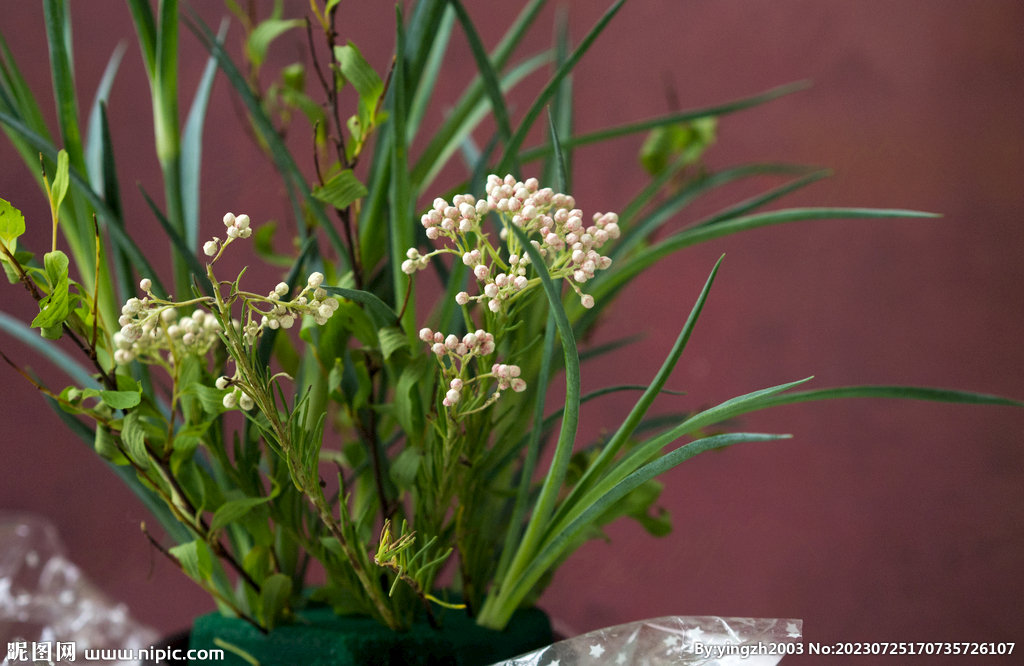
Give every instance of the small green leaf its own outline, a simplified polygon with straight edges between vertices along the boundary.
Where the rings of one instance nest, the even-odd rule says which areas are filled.
[[[268,630],[272,630],[280,619],[284,618],[288,609],[293,585],[291,578],[287,575],[282,573],[275,573],[267,578],[263,583],[260,597],[263,614],[264,624]]]
[[[114,464],[119,466],[128,465],[129,461],[125,457],[118,449],[109,431],[105,428],[101,426],[97,426],[95,434],[94,448],[100,456]]]
[[[423,455],[420,451],[412,447],[408,447],[398,455],[392,464],[390,470],[391,478],[400,489],[407,490],[412,489]]]
[[[16,250],[16,239],[20,236],[25,233],[25,222],[24,217],[20,210],[16,209],[6,200],[0,198],[0,243],[1,241],[12,255]]]
[[[315,188],[312,193],[313,197],[338,209],[346,208],[355,201],[364,197],[368,194],[366,187],[355,177],[351,169],[345,169],[334,176],[322,187]]]
[[[362,100],[374,107],[378,99],[384,90],[383,82],[377,73],[364,58],[356,45],[350,41],[346,46],[335,46],[334,54],[343,75],[347,81],[351,82]]]
[[[63,149],[58,152],[57,170],[52,184],[50,193],[52,209],[55,211],[59,210],[62,202],[66,195],[69,185],[69,162],[68,153]]]
[[[410,343],[407,335],[398,327],[387,327],[378,331],[378,337],[383,355],[387,361],[393,354],[400,349],[409,347]]]
[[[242,518],[254,508],[270,500],[270,497],[247,497],[239,499],[228,501],[217,509],[213,517],[211,525],[211,529],[220,529]]]
[[[212,554],[204,542],[195,540],[168,549],[170,553],[176,558],[184,571],[189,577],[198,582],[210,582],[213,574],[213,561]]]
[[[12,264],[7,260],[6,255],[0,254],[0,264],[2,264],[6,275],[11,284],[17,284],[20,280],[20,274]],[[24,251],[13,252],[14,260],[22,266],[27,266],[34,256],[31,252]]]
[[[121,434],[121,440],[130,458],[143,469],[148,469],[149,465],[148,452],[146,447],[143,427],[139,420],[138,411],[132,411],[123,419]]]
[[[136,406],[140,403],[142,390],[141,385],[136,382],[137,389],[133,390],[123,390],[113,391],[105,390],[87,389],[81,393],[83,398],[89,398],[98,397],[109,406],[115,409],[128,409]]]
[[[69,286],[68,270],[69,260],[62,251],[48,252],[44,257],[45,270],[51,289],[51,293],[39,302],[40,312],[34,319],[30,326],[44,329],[44,337],[55,339],[60,337],[60,326],[67,317],[69,310],[68,294]],[[55,333],[55,337],[49,337]]]
[[[246,44],[246,53],[249,59],[258,67],[265,61],[267,51],[272,41],[289,30],[305,24],[301,19],[284,20],[276,19],[268,19],[259,24],[250,35]]]

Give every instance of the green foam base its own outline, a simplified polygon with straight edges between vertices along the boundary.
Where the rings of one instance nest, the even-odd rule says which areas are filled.
[[[240,648],[257,659],[261,666],[347,666],[351,665],[394,666],[486,666],[549,645],[552,641],[550,621],[544,612],[536,608],[517,611],[506,630],[499,632],[479,627],[461,611],[445,611],[441,630],[435,630],[425,623],[416,624],[407,632],[394,632],[366,617],[339,617],[328,607],[305,609],[296,623],[275,628],[270,634],[264,635],[244,621],[214,613],[196,618],[191,634],[190,648],[198,650],[222,649],[213,642],[215,638]],[[225,649],[225,660],[217,663],[228,665],[250,666],[249,662]],[[211,663],[192,661],[191,665]]]

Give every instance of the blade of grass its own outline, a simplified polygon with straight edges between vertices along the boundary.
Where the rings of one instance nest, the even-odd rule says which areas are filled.
[[[81,388],[90,388],[99,389],[103,388],[84,367],[55,344],[45,339],[23,322],[5,313],[0,310],[0,329],[41,355],[62,371]]]
[[[695,456],[709,450],[722,448],[740,443],[772,441],[789,438],[789,435],[776,435],[756,433],[731,433],[701,439],[682,446],[635,471],[610,489],[576,518],[552,537],[515,582],[515,590],[509,596],[509,601],[499,619],[508,621],[518,604],[556,561],[563,557],[565,549],[578,541],[578,537],[609,508],[641,484],[661,474]]]
[[[950,403],[1011,406],[1024,407],[1024,402],[995,395],[939,388],[904,386],[866,385],[828,388],[777,395],[765,400],[754,409],[747,412],[757,411],[783,405],[822,400],[860,398],[873,398],[930,401]]]
[[[757,163],[736,166],[713,173],[686,184],[682,189],[665,200],[647,215],[626,226],[620,238],[616,243],[609,254],[614,260],[627,255],[634,247],[643,242],[656,230],[699,196],[722,186],[747,178],[768,175],[797,175],[806,173],[808,168],[803,166],[787,164]]]
[[[213,288],[203,266],[178,232],[141,185],[139,184],[139,189],[146,202],[173,246],[206,296],[212,296]],[[186,291],[178,294],[179,299],[185,299],[190,291]]]
[[[533,124],[539,116],[544,106],[557,90],[560,82],[575,66],[619,10],[626,0],[616,0],[583,39],[565,62],[558,69],[527,111],[524,117],[512,138],[506,145],[503,157],[496,171],[500,173],[504,172],[519,159],[518,152]]]
[[[559,508],[559,513],[565,513],[571,510],[576,500],[584,495],[597,481],[611,465],[651,406],[673,371],[692,334],[706,301],[724,256],[715,264],[673,347],[649,387],[637,402],[628,416],[588,468]],[[561,518],[557,514],[552,522],[556,522]]]
[[[444,12],[423,67],[423,71],[409,107],[407,143],[412,143],[420,126],[433,92],[447,49],[454,26],[455,12],[451,6],[446,6]]]
[[[130,236],[125,232],[123,224],[108,224],[117,218],[115,214],[90,186],[86,178],[76,168],[70,167],[69,174],[71,184],[97,213],[101,221],[113,240],[129,257],[132,263],[144,271],[153,281],[155,291],[159,294],[167,294],[152,266]],[[55,163],[58,151],[53,145],[18,119],[0,111],[0,122],[23,139],[45,158]]]
[[[834,219],[932,218],[939,217],[935,214],[916,211],[892,209],[833,208],[796,208],[768,212],[736,218],[712,225],[687,229],[673,235],[654,245],[644,249],[620,263],[618,270],[613,269],[606,275],[599,276],[591,292],[597,302],[608,298],[624,286],[630,280],[658,260],[683,248],[703,242],[747,230],[777,224],[800,221]]]
[[[389,239],[395,309],[399,311],[408,310],[403,325],[411,344],[416,345],[415,286],[402,269],[406,251],[413,246],[413,212],[414,198],[411,191],[408,168],[408,156],[406,140],[408,111],[405,90],[405,41],[404,26],[401,8],[396,5],[396,64],[392,73],[391,99],[391,186],[389,196]]]
[[[181,186],[183,195],[184,231],[183,237],[188,248],[198,247],[199,237],[199,205],[201,192],[200,181],[202,158],[202,143],[205,120],[211,91],[217,68],[216,59],[211,55],[208,59],[199,83],[187,117],[181,143]],[[229,23],[226,18],[222,21],[217,37],[217,42],[223,46]]]
[[[507,146],[512,134],[508,112],[496,72],[473,22],[460,0],[449,0],[450,6],[454,8],[460,23],[466,36],[492,110],[499,135],[503,143]]]
[[[543,533],[547,527],[564,480],[574,445],[579,418],[580,400],[580,374],[578,352],[572,330],[565,313],[560,296],[537,249],[530,244],[526,235],[517,227],[510,225],[511,229],[528,255],[543,285],[562,343],[565,364],[566,382],[565,408],[561,429],[555,451],[520,544],[504,578],[496,581],[498,592],[489,594],[479,617],[480,623],[488,627],[488,615],[497,612],[508,589],[508,582],[518,580],[522,570],[535,555]]]
[[[493,580],[503,580],[520,543],[521,529],[531,494],[534,473],[540,449],[541,435],[544,429],[544,413],[547,390],[550,379],[555,346],[555,335],[557,327],[553,310],[549,310],[545,332],[540,370],[536,382],[536,393],[534,403],[533,428],[530,433],[525,455],[520,473],[520,481],[499,562]]]
[[[735,218],[752,211],[821,179],[831,176],[833,172],[829,169],[818,169],[792,181],[740,202],[693,224],[688,228],[711,226],[724,221]]]
[[[103,182],[102,155],[102,145],[101,106],[107,103],[113,82],[127,47],[126,43],[122,41],[114,49],[98,85],[91,108],[87,126],[87,131],[85,147],[85,160],[88,177],[94,188],[101,187]]]
[[[714,106],[673,113],[645,120],[578,135],[563,143],[563,150],[601,142],[618,137],[650,130],[662,126],[691,121],[710,116],[718,117],[760,105],[786,95],[809,88],[809,82],[803,81],[780,86],[754,96]],[[519,156],[520,163],[526,163],[546,157],[550,153],[551,147],[546,144],[522,152]]]

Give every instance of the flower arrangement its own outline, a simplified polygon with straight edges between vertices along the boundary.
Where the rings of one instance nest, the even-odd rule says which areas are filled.
[[[39,329],[32,345],[54,356],[58,339],[69,339],[88,364],[67,366],[74,385],[53,392],[22,371],[146,502],[167,534],[154,545],[215,598],[220,608],[266,631],[290,620],[310,598],[401,630],[440,607],[464,608],[481,626],[502,629],[517,608],[536,601],[558,565],[609,522],[631,516],[657,535],[669,529],[656,507],[657,475],[706,450],[784,435],[721,431],[721,424],[748,412],[790,402],[862,395],[1008,404],[1006,399],[935,389],[868,387],[791,391],[806,380],[766,388],[687,415],[653,436],[644,436],[648,410],[664,388],[697,323],[718,271],[716,263],[663,365],[614,435],[585,447],[575,442],[581,404],[628,386],[581,394],[579,341],[625,286],[652,263],[694,243],[761,226],[809,219],[925,216],[908,210],[826,209],[759,210],[824,174],[792,167],[757,164],[709,175],[701,157],[715,140],[715,117],[784,95],[790,87],[719,107],[679,113],[583,136],[572,136],[568,74],[623,4],[618,0],[575,48],[563,31],[553,52],[512,64],[512,54],[544,2],[530,1],[496,50],[488,53],[462,3],[423,0],[396,22],[396,53],[390,72],[375,72],[354,44],[337,44],[338,1],[313,2],[308,23],[275,13],[261,21],[237,7],[249,77],[200,18],[185,11],[183,22],[198,36],[246,109],[246,122],[286,184],[297,241],[283,272],[264,270],[217,276],[218,262],[242,240],[268,248],[273,229],[256,215],[225,214],[223,234],[200,244],[197,167],[205,102],[213,76],[204,79],[183,132],[177,116],[177,1],[130,1],[152,89],[157,154],[164,173],[165,210],[151,204],[172,249],[174,282],[166,286],[126,230],[103,104],[97,105],[85,144],[74,105],[61,105],[59,151],[9,55],[3,58],[0,121],[31,169],[41,160],[53,231],[50,251],[40,260],[17,244],[26,224],[13,202],[0,204],[0,253],[9,278],[40,304],[31,324],[0,321],[9,334]],[[568,191],[571,147],[629,133],[651,131],[642,155],[651,183],[618,213],[584,214]],[[414,162],[408,154],[456,22],[465,33],[481,72]],[[661,239],[655,237],[665,220],[703,190],[752,175],[788,176],[793,180]],[[305,27],[320,34],[326,58],[313,64],[320,91],[307,90],[305,71],[291,66],[264,89],[257,73],[275,36]],[[50,0],[46,14],[58,99],[73,97],[67,3]],[[503,91],[549,61],[554,74],[514,129]],[[311,119],[314,168],[305,173],[281,137],[289,118],[300,113]],[[469,158],[468,178],[441,197],[435,176],[460,147]],[[565,375],[565,406],[548,413],[547,389],[561,370]],[[549,104],[546,143],[525,151],[522,144]],[[470,136],[488,110],[497,128],[482,150]],[[416,275],[427,270],[439,284],[435,299],[417,299]],[[304,596],[312,563],[323,570],[326,582]],[[339,92],[348,85],[356,92],[355,109],[343,109]],[[446,571],[455,595],[437,589]],[[538,177],[523,177],[541,159]]]

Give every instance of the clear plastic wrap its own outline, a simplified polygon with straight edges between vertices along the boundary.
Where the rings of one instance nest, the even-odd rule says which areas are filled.
[[[793,649],[802,635],[802,620],[671,616],[626,624],[595,631],[563,641],[494,666],[643,666],[684,665],[691,666],[772,666]]]
[[[43,519],[32,516],[0,513],[0,644],[2,648],[0,666],[28,663],[36,656],[36,663],[61,663],[69,659],[59,659],[60,646],[74,645],[76,661],[83,661],[85,650],[132,650],[136,655],[139,649],[151,646],[157,638],[156,632],[132,619],[124,605],[114,603],[93,586],[73,563],[66,558],[55,527]],[[128,663],[115,660],[89,661],[96,664]],[[35,647],[45,651],[33,655]]]

